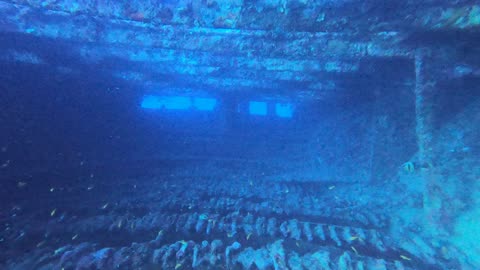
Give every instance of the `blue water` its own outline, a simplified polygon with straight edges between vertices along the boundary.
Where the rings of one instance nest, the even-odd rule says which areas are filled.
[[[34,1],[0,0],[0,269],[311,269],[367,270],[398,269],[480,269],[480,250],[477,239],[480,234],[480,50],[480,6],[473,1],[402,1],[252,1],[104,1],[82,0]]]

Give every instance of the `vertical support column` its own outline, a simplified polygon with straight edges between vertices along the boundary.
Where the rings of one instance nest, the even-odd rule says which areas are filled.
[[[374,102],[371,114],[371,124],[370,128],[371,136],[370,134],[369,165],[369,175],[368,179],[370,183],[372,183],[379,178],[374,176],[375,166],[375,157],[377,145],[378,133],[379,133],[378,128],[379,117],[379,113],[378,107],[380,106],[379,102],[379,97],[381,94],[381,89],[374,89]]]
[[[416,122],[416,131],[418,146],[419,159],[420,163],[431,164],[432,160],[431,151],[432,153],[432,117],[432,102],[430,98],[433,92],[434,84],[432,81],[428,81],[427,73],[428,73],[425,62],[430,53],[427,49],[418,49],[415,53],[415,73],[416,77],[415,84],[415,100]]]
[[[441,221],[442,211],[441,213],[443,195],[441,185],[441,177],[433,165],[434,164],[433,133],[433,107],[434,103],[433,99],[435,91],[435,73],[431,59],[431,51],[427,49],[422,48],[415,51],[415,72],[416,76],[415,93],[416,132],[418,147],[418,157],[419,163],[417,167],[424,183],[423,200],[423,204],[426,222],[425,226],[435,230],[432,232],[437,233],[442,231]]]

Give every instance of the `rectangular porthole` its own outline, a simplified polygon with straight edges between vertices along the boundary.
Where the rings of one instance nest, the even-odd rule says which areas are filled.
[[[202,111],[213,111],[217,104],[217,100],[213,98],[200,98],[196,97],[192,98],[187,96],[165,96],[145,95],[141,103],[141,108],[146,109],[152,109],[156,110],[160,109],[173,110],[185,110],[192,109]]]
[[[289,103],[276,103],[275,106],[275,110],[276,114],[278,117],[287,118],[291,118],[293,115],[293,105]]]
[[[176,96],[172,96],[174,97],[165,97],[161,100],[166,109],[175,110],[186,110],[190,108],[191,106],[191,99],[188,97]]]
[[[251,115],[255,115],[266,116],[268,112],[267,104],[266,102],[254,101],[250,101],[249,106],[249,112]]]
[[[141,107],[145,109],[156,109],[179,110],[188,110],[191,106],[191,100],[189,97],[175,96],[159,96],[147,95],[142,99]]]
[[[216,99],[210,98],[194,98],[193,101],[193,107],[198,110],[207,111],[213,111],[215,108],[217,101]]]
[[[146,97],[145,95],[141,103],[141,107],[144,109],[160,109],[162,108],[162,104],[160,98],[156,96],[147,95]]]

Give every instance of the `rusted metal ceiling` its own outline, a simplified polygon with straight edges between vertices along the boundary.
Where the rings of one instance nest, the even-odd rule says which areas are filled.
[[[70,42],[72,51],[76,52],[85,62],[94,64],[114,59],[123,64],[110,66],[112,75],[123,79],[166,88],[174,88],[176,82],[181,81],[180,87],[206,89],[233,90],[252,89],[261,91],[310,93],[310,97],[321,97],[325,91],[334,91],[339,87],[339,74],[362,74],[362,65],[378,58],[411,58],[413,48],[402,43],[412,33],[445,30],[475,31],[480,24],[480,6],[461,0],[449,4],[442,1],[381,1],[377,0],[367,1],[348,0],[298,1],[275,0],[253,1],[216,1],[212,0],[196,1],[170,1],[150,0],[144,1],[56,0],[40,1],[0,1],[0,30],[45,38]],[[154,79],[159,77],[175,77],[172,81]],[[16,55],[29,52],[15,52]]]

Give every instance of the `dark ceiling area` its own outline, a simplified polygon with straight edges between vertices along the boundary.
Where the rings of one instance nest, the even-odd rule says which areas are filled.
[[[352,77],[361,81],[370,76],[384,77],[378,70],[378,62],[393,64],[395,76],[399,71],[408,72],[415,48],[423,46],[421,37],[431,35],[448,40],[449,33],[467,33],[478,24],[479,8],[468,1],[460,1],[447,5],[441,1],[403,1],[397,4],[390,1],[331,1],[78,1],[2,1],[0,8],[2,15],[2,32],[7,33],[16,33],[68,43],[66,51],[85,67],[100,63],[106,73],[127,81],[142,84],[147,88],[173,89],[186,92],[207,89],[214,92],[245,91],[303,99],[321,99],[336,91],[351,91],[352,85],[345,85],[345,81],[356,83]],[[41,61],[45,64],[62,66],[53,59],[39,51],[37,56],[25,54],[28,49],[15,43],[16,49],[10,49],[11,57]],[[34,41],[27,46],[36,46]]]

